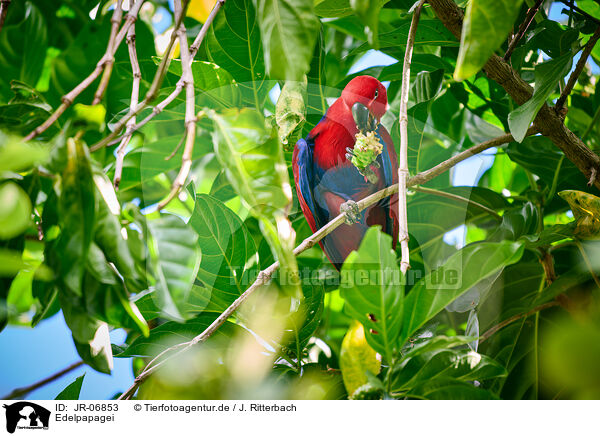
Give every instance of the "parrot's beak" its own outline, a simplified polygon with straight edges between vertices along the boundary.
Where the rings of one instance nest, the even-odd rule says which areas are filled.
[[[356,102],[352,107],[352,114],[355,122],[358,128],[362,132],[367,132],[376,130],[378,123],[378,121],[371,111],[364,105],[360,102]]]

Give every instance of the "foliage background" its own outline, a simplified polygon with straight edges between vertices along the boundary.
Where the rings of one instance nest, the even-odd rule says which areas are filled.
[[[291,104],[281,105],[291,124],[283,140],[292,143],[318,121],[325,108],[354,74],[370,74],[389,84],[391,109],[384,120],[397,143],[397,97],[411,2],[388,1],[375,17],[360,11],[361,6],[341,1],[283,2],[303,17],[300,23],[288,23],[289,39],[302,42],[287,49],[269,21],[273,3],[229,0],[202,46],[195,65],[196,107],[216,109],[216,116],[200,121],[189,187],[160,214],[155,204],[167,195],[180,164],[181,152],[165,161],[182,137],[184,114],[184,98],[177,100],[132,138],[118,195],[119,219],[110,217],[110,180],[114,172],[113,147],[89,154],[86,149],[107,134],[112,123],[127,110],[132,77],[126,47],[118,48],[113,76],[101,106],[89,107],[96,86],[85,91],[70,110],[40,138],[40,146],[26,145],[19,139],[43,121],[64,95],[93,69],[109,37],[111,2],[102,2],[93,18],[94,1],[54,3],[38,0],[11,5],[0,39],[0,59],[4,69],[0,82],[3,178],[2,193],[3,300],[9,325],[0,335],[5,365],[33,377],[34,369],[22,366],[30,359],[47,374],[52,364],[36,362],[34,356],[68,352],[62,345],[71,339],[66,332],[43,341],[58,346],[26,357],[18,351],[34,341],[14,333],[14,329],[57,322],[65,311],[81,357],[91,365],[83,385],[94,384],[91,373],[108,370],[109,354],[149,356],[157,352],[143,345],[147,322],[153,330],[149,343],[160,344],[166,337],[155,335],[160,329],[196,335],[252,281],[210,281],[216,266],[204,261],[216,244],[204,241],[207,229],[224,232],[220,241],[238,244],[227,255],[244,255],[243,263],[257,255],[262,269],[289,249],[267,232],[278,214],[261,206],[286,203],[282,180],[240,179],[226,154],[219,155],[218,117],[223,124],[222,137],[236,128],[244,129],[235,146],[244,147],[244,136],[269,145],[260,162],[268,172],[282,158],[289,166],[291,154],[278,137],[288,126],[280,120],[269,120],[278,132],[256,120],[275,114],[281,88],[308,79],[304,110],[295,113]],[[579,172],[548,139],[538,136],[487,151],[481,175],[464,184],[465,175],[479,172],[480,156],[424,186],[471,200],[466,202],[422,192],[411,195],[409,206],[413,272],[425,275],[457,252],[460,275],[469,286],[446,309],[423,315],[424,328],[390,332],[397,346],[385,347],[371,331],[362,303],[352,296],[367,293],[366,287],[339,291],[321,281],[302,287],[304,299],[299,319],[289,314],[290,288],[277,280],[208,343],[175,364],[188,370],[178,375],[168,369],[149,380],[138,393],[141,397],[180,398],[256,397],[343,398],[362,385],[364,397],[465,398],[598,398],[598,375],[597,246],[585,233],[599,217],[592,207],[592,224],[576,227],[570,205],[556,193],[569,189],[593,192]],[[512,120],[527,119],[535,110],[520,115],[505,92],[476,69],[459,82],[454,77],[459,45],[427,7],[417,37],[412,73],[411,110],[411,175],[424,170],[468,146],[519,128]],[[549,82],[549,90],[540,101],[555,102],[581,47],[593,32],[595,24],[557,2],[549,2],[512,56],[512,64],[529,83]],[[598,46],[569,100],[565,123],[593,149],[598,146]],[[144,91],[165,47],[173,4],[157,1],[144,11],[135,27]],[[373,230],[363,250],[345,266],[395,264],[395,257],[382,248],[390,243]],[[478,346],[474,337],[514,315],[522,314],[565,293],[561,305],[519,319]],[[316,247],[298,258],[299,271],[320,271],[320,278],[336,275]],[[193,1],[185,23],[192,39],[211,6]],[[102,324],[117,329],[110,344],[94,355],[93,338]],[[298,243],[310,234],[294,198],[290,215]],[[174,59],[161,90],[159,101],[175,87],[182,66]],[[352,317],[366,324],[368,342],[384,357],[382,370],[355,323],[343,345]],[[118,362],[113,372],[139,372],[145,363],[141,357]],[[235,185],[248,183],[265,196],[254,203]],[[538,260],[549,252],[557,277],[550,277]],[[576,3],[598,19],[600,7],[592,0]],[[245,121],[225,108],[255,107]],[[395,302],[391,305],[398,322],[405,322],[407,312]],[[82,237],[94,240],[82,251],[68,242]],[[543,81],[535,75],[537,65],[551,65]],[[494,29],[474,29],[475,38],[487,38]],[[263,338],[259,341],[239,328],[241,323]],[[527,9],[524,2],[514,19],[517,26]],[[403,300],[406,307],[419,289],[416,285]],[[113,392],[90,391],[89,396],[108,398]],[[493,49],[502,54],[508,45],[501,39]],[[428,311],[428,304],[421,302],[411,314]],[[478,203],[500,215],[482,213]],[[285,331],[301,335],[295,340],[283,335]],[[131,310],[130,298],[141,311]],[[364,259],[376,251],[381,257]]]

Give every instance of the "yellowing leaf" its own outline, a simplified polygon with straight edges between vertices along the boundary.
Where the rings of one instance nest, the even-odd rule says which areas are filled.
[[[340,356],[340,367],[342,371],[343,382],[350,397],[358,388],[368,383],[367,370],[375,375],[379,373],[381,366],[381,358],[374,349],[369,346],[366,340],[363,325],[357,321],[353,321],[344,338],[342,344]]]
[[[188,7],[187,16],[193,18],[198,21],[204,23],[216,3],[216,0],[191,0]]]
[[[585,192],[574,190],[566,190],[558,193],[564,200],[568,202],[570,206],[576,221],[576,228],[573,234],[582,239],[600,239],[600,198],[591,194]]]

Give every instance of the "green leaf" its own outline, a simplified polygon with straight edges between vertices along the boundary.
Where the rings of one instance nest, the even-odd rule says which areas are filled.
[[[401,344],[407,339],[419,328],[449,304],[478,283],[488,277],[496,274],[507,266],[517,262],[523,254],[523,246],[517,243],[506,241],[498,243],[480,243],[469,245],[455,253],[440,267],[426,276],[414,285],[405,300]]]
[[[555,21],[549,20],[545,20],[537,24],[529,36],[525,48],[528,50],[534,49],[536,50],[540,49],[547,53],[552,58],[556,58],[571,50],[579,37],[579,32],[577,29],[563,25]]]
[[[535,83],[534,92],[531,98],[522,105],[511,112],[508,117],[508,121],[511,132],[517,142],[521,142],[524,138],[529,127],[535,118],[537,114],[555,88],[557,84],[565,75],[570,70],[572,59],[572,53],[568,52],[558,58],[536,65],[535,70]]]
[[[74,304],[71,298],[64,291],[59,294],[62,309],[66,323],[72,332],[74,343],[78,353],[87,364],[98,371],[109,374],[113,367],[113,358],[110,340],[108,324],[93,318],[85,311],[85,308],[78,304]]]
[[[509,144],[506,150],[509,158],[511,160],[539,177],[544,184],[548,187],[552,186],[555,176],[557,180],[557,191],[572,189],[588,190],[586,178],[571,161],[565,158],[563,153],[555,146],[549,138],[537,135],[525,138],[521,143],[513,142]],[[561,200],[557,200],[563,207],[564,205]]]
[[[196,100],[196,106],[221,107],[236,107],[240,105],[241,101],[241,96],[239,86],[228,71],[216,64],[204,61],[192,61],[192,72],[194,80],[194,87],[201,91]],[[173,59],[169,66],[169,72],[181,77],[182,72],[181,67],[181,61]]]
[[[236,214],[215,198],[205,194],[196,195],[195,206],[189,224],[198,235],[198,244],[201,254],[201,262],[198,269],[197,278],[203,285],[195,287],[196,293],[203,293],[205,306],[210,301],[210,310],[221,311],[227,307],[247,289],[255,279],[259,269],[256,245],[245,225]],[[196,302],[201,302],[197,295]]]
[[[185,307],[200,265],[201,257],[200,249],[197,243],[199,236],[177,216],[164,214],[159,219],[148,221],[149,238],[149,248],[152,267],[156,275],[156,290],[154,294],[156,304],[162,310],[165,315],[174,320],[181,321],[186,318]]]
[[[48,149],[36,144],[22,142],[18,137],[10,136],[4,134],[0,131],[0,173],[7,171],[20,172],[29,170],[35,165],[44,162],[48,156]]]
[[[305,101],[307,97],[307,86],[305,82],[292,82],[288,81],[285,84],[278,99],[276,106],[276,121],[279,128],[279,134],[280,140],[284,146],[290,143],[294,145],[299,138],[302,131],[302,127],[306,119],[306,112]]]
[[[353,321],[346,334],[342,342],[340,353],[340,368],[342,372],[343,379],[346,390],[350,396],[360,387],[369,381],[367,371],[374,375],[379,373],[381,366],[381,362],[377,355],[377,353],[366,341],[363,325],[357,321]]]
[[[147,357],[154,356],[171,346],[190,340],[204,331],[216,318],[218,314],[202,314],[183,323],[169,321],[151,330],[148,338],[139,337],[132,342],[128,347],[115,357],[136,357],[134,356]],[[216,338],[221,337],[231,337],[237,332],[241,333],[245,331],[240,327],[231,323],[225,322],[206,343],[209,344]]]
[[[292,324],[291,328],[292,332],[291,336],[292,340],[286,347],[294,353],[296,357],[301,356],[304,349],[320,324],[324,307],[324,297],[325,291],[324,286],[321,282],[320,284],[303,285],[302,289],[303,297],[300,307],[294,316],[289,317]]]
[[[249,104],[260,107],[269,90],[265,81],[266,77],[261,38],[256,13],[252,0],[232,0],[226,2],[210,27],[204,45],[208,56],[211,61],[228,71],[238,83],[241,91],[243,102]]]
[[[427,353],[422,353],[404,360],[400,365],[394,368],[391,375],[392,383],[392,392],[407,391],[409,396],[411,389],[419,390],[419,385],[426,384],[436,379],[443,378],[464,381],[481,381],[506,375],[506,370],[499,364],[489,357],[468,349],[446,349]]]
[[[308,72],[320,24],[313,8],[313,0],[254,0],[260,29],[266,68],[267,72],[272,79],[291,81],[301,81]]]
[[[340,294],[346,303],[344,311],[364,325],[368,343],[385,358],[387,362],[391,361],[399,345],[397,339],[401,331],[404,297],[403,278],[396,261],[396,256],[391,247],[391,237],[383,232],[377,227],[371,227],[365,235],[358,251],[352,252],[345,261],[341,273]]]
[[[484,65],[490,57],[506,40],[520,11],[522,0],[499,0],[492,2],[485,0],[469,0],[462,28],[461,41],[454,77],[457,81],[463,80],[477,73]]]
[[[77,378],[62,391],[56,396],[55,400],[79,400],[80,393],[85,374],[77,377]]]
[[[353,10],[350,4],[349,0],[315,0],[315,11],[320,17],[331,18],[335,18],[347,16],[352,14]]]
[[[0,101],[7,101],[10,97],[10,81],[16,79],[34,87],[43,69],[47,46],[47,27],[43,16],[37,7],[28,1],[13,4],[8,10],[8,16],[0,37],[0,65],[2,65],[2,74],[0,78]]]
[[[67,142],[67,164],[62,175],[62,191],[59,200],[59,213],[61,221],[61,234],[56,248],[58,253],[62,280],[67,288],[76,295],[81,295],[81,284],[89,246],[92,241],[95,223],[95,188],[87,149],[82,142],[69,138]]]
[[[10,239],[22,233],[32,224],[31,213],[32,209],[31,202],[28,195],[20,186],[13,182],[8,181],[0,185],[0,203],[2,206],[0,209],[0,239]]]
[[[440,69],[432,72],[422,71],[417,74],[412,87],[411,88],[410,97],[417,104],[431,100],[437,96],[441,89],[443,82],[444,70]]]
[[[456,39],[438,19],[420,19],[415,38],[415,47],[424,46],[452,47],[459,45]],[[406,45],[411,22],[410,17],[401,21],[402,24],[395,29],[391,31],[379,34],[379,48],[387,54],[398,59],[402,59],[404,55],[404,50]],[[352,51],[351,54],[365,52],[371,48],[370,44],[364,43]]]
[[[123,278],[126,286],[129,293],[137,293],[147,288],[146,280],[136,269],[135,261],[128,244],[123,235],[123,229],[119,221],[120,206],[118,201],[112,184],[105,175],[103,173],[93,175],[97,190],[96,223],[94,240],[102,250],[107,260],[113,264]]]
[[[266,127],[264,118],[259,112],[249,109],[225,111],[222,115],[212,111],[208,113],[215,125],[213,140],[216,155],[225,170],[227,177],[235,190],[245,202],[252,213],[257,216],[272,215],[274,211],[282,211],[286,209],[291,201],[291,188],[288,177],[287,168],[279,142],[273,130]]]
[[[498,399],[498,397],[491,392],[482,388],[476,387],[473,383],[457,380],[450,378],[438,378],[424,383],[416,387],[409,392],[409,397],[434,400],[487,400]]]
[[[0,106],[0,127],[14,134],[27,135],[50,116],[50,112],[46,108],[40,107],[36,105],[24,103],[13,103]],[[53,136],[57,131],[57,126],[51,126],[48,130],[41,135],[41,138],[48,138]]]
[[[364,26],[364,31],[367,37],[368,43],[375,49],[379,49],[378,33],[379,17],[379,13],[382,7],[389,0],[350,0],[349,3],[356,15]]]
[[[142,185],[142,195],[149,198],[153,194],[151,181],[158,175],[177,169],[181,166],[183,147],[179,148],[172,158],[167,159],[177,147],[181,140],[181,134],[171,136],[165,136],[156,141],[150,142],[146,142],[142,147],[134,149],[125,156],[122,179],[119,188],[120,192],[127,191]],[[192,161],[197,160],[211,151],[212,147],[209,135],[201,133],[197,135],[194,149],[192,153]]]

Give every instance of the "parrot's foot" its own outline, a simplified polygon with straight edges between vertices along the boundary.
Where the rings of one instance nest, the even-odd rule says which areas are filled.
[[[340,213],[345,213],[345,220],[348,225],[352,225],[360,222],[362,218],[359,208],[357,203],[352,200],[348,200],[340,206]]]

